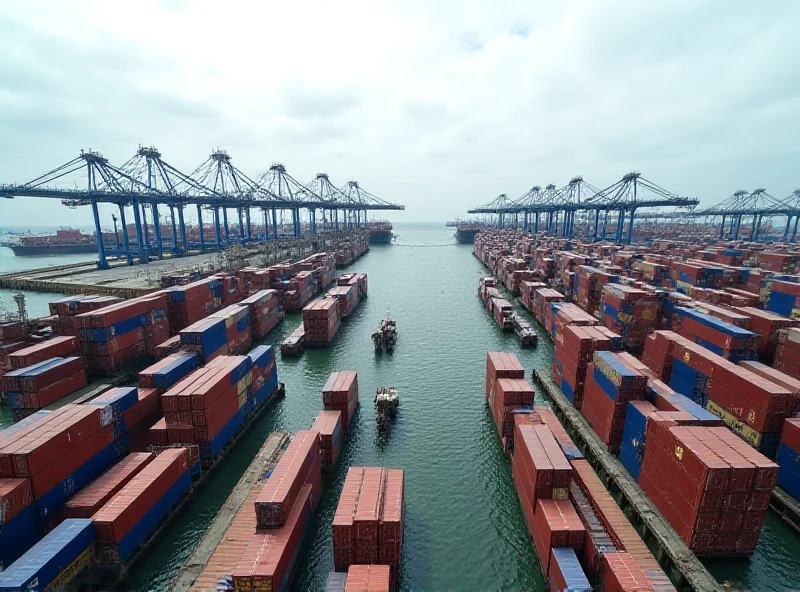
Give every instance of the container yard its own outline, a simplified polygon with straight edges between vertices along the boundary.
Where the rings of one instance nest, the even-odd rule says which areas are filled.
[[[477,589],[716,590],[724,586],[781,591],[795,585],[800,537],[789,524],[796,519],[798,420],[792,418],[800,383],[791,370],[796,320],[765,308],[772,294],[739,274],[674,275],[668,259],[685,247],[692,261],[712,247],[674,246],[653,265],[633,249],[484,230],[472,245],[450,246],[420,259],[426,250],[378,246],[335,277],[324,257],[274,270],[253,266],[168,286],[130,300],[93,302],[76,296],[53,302],[54,337],[31,344],[12,323],[3,325],[4,343],[25,345],[5,355],[3,383],[10,416],[12,401],[44,397],[0,434],[0,457],[10,461],[0,482],[6,506],[0,543],[32,530],[16,549],[0,544],[3,560],[0,590],[28,585],[32,578],[82,589],[164,590],[326,589],[337,590]],[[379,439],[363,395],[386,383],[403,392],[403,412],[393,423],[391,440]],[[405,344],[390,357],[375,357],[371,337],[375,318],[390,310],[402,320]],[[524,322],[539,340],[536,348],[524,348],[504,321]],[[450,269],[445,289],[430,291],[413,279],[443,269]],[[301,326],[303,357],[274,355]],[[678,282],[714,276],[702,292],[677,293]],[[61,397],[53,388],[83,371],[83,384]],[[81,394],[120,377],[129,382]],[[62,443],[58,453],[38,445],[51,440]],[[279,382],[286,384],[287,398],[274,397]],[[474,298],[477,272],[482,274],[480,298]],[[458,356],[441,342],[458,343]],[[491,251],[487,266],[476,256]]]

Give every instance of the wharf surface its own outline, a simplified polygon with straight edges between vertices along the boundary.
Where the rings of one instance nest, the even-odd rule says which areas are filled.
[[[353,233],[340,233],[336,235],[321,235],[251,244],[242,248],[235,244],[221,252],[211,251],[179,257],[166,255],[164,259],[154,259],[146,264],[128,265],[125,259],[110,259],[108,269],[98,269],[96,262],[92,261],[30,270],[18,270],[0,275],[0,289],[70,294],[93,294],[131,298],[143,295],[161,288],[161,277],[197,271],[211,273],[223,271],[229,268],[238,269],[248,265],[264,267],[284,261],[304,258],[314,253],[337,248],[338,240],[348,240]]]
[[[267,469],[277,461],[290,437],[289,432],[273,432],[268,437],[241,478],[233,489],[211,524],[196,546],[176,577],[167,588],[167,592],[184,592],[189,590],[202,574],[232,522],[243,506],[253,488],[261,479]]]
[[[547,370],[535,369],[533,375],[544,388],[544,393],[553,405],[553,410],[569,434],[644,541],[653,553],[655,558],[675,585],[678,590],[693,590],[697,592],[719,591],[723,589],[655,507],[618,460],[609,453],[583,417],[571,404],[555,383]]]
[[[773,511],[800,535],[800,503],[784,490],[777,486],[772,493],[770,503],[770,509]]]

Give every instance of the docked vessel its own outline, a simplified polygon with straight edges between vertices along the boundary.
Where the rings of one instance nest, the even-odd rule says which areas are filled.
[[[475,241],[475,236],[482,230],[488,227],[488,225],[480,223],[459,223],[456,227],[455,238],[458,243],[463,244],[473,244]]]
[[[3,244],[11,249],[16,256],[58,255],[63,254],[69,254],[92,253],[97,251],[97,242],[94,235],[83,233],[79,230],[66,228],[57,230],[55,234],[33,234],[9,235]]]
[[[388,315],[381,322],[377,330],[371,335],[376,353],[380,353],[385,349],[386,353],[391,353],[396,345],[397,337],[396,322]]]
[[[370,244],[391,244],[393,237],[394,237],[392,224],[388,222],[381,222],[370,225],[369,229],[368,240]]]

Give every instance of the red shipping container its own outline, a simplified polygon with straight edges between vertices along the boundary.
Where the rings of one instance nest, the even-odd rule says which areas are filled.
[[[73,336],[62,336],[53,338],[38,344],[22,349],[16,351],[8,355],[8,359],[13,369],[23,368],[56,357],[66,357],[78,351],[78,338]]]
[[[286,517],[285,524],[279,528],[253,534],[232,574],[235,589],[244,590],[254,590],[259,589],[278,590],[283,580],[288,576],[291,582],[291,571],[307,525],[311,518],[312,506],[312,486],[304,486],[299,492],[293,505]]]
[[[629,553],[620,552],[603,555],[603,591],[608,592],[646,592],[654,589],[652,583],[648,577]]]
[[[153,425],[149,430],[149,441],[152,446],[168,446],[169,444],[168,430],[166,425],[166,421],[163,417]]]
[[[378,565],[369,564],[365,565],[353,565],[349,567],[344,590],[347,592],[389,592],[393,589],[391,571],[388,565]]]
[[[255,507],[259,528],[270,528],[284,525],[303,486],[310,482],[319,479],[313,474],[315,467],[319,471],[319,437],[316,431],[302,430],[297,432],[286,451],[276,465],[269,479],[256,500]]]
[[[536,505],[534,517],[533,539],[545,575],[549,575],[549,570],[551,551],[552,547],[568,547],[579,548],[583,546],[587,531],[569,499],[557,500],[539,499]]]
[[[166,448],[136,475],[92,517],[94,523],[97,540],[103,542],[119,542],[139,521],[144,514],[151,509],[173,484],[189,469],[187,448]]]
[[[30,480],[22,478],[0,478],[0,525],[6,524],[24,509],[33,503],[33,494],[31,488]]]
[[[90,518],[123,487],[150,462],[156,457],[152,452],[129,454],[110,469],[93,481],[65,504],[63,514],[65,518]]]

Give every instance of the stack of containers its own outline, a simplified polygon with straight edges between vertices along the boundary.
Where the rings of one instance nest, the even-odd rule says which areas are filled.
[[[137,403],[122,414],[128,434],[131,451],[142,452],[150,447],[149,428],[163,416],[160,401],[161,390],[154,388],[137,388]]]
[[[121,301],[120,298],[108,296],[87,295],[85,296],[68,296],[49,303],[50,314],[57,317],[53,325],[55,333],[59,335],[64,335],[77,336],[80,326],[76,317],[77,315],[99,309]]]
[[[546,283],[537,281],[522,281],[520,284],[520,299],[524,307],[529,311],[534,312],[533,297],[536,290],[548,287]]]
[[[132,453],[126,456],[108,470],[93,481],[72,498],[64,505],[63,514],[64,518],[90,518],[115,495],[127,483],[156,457],[152,452],[143,452],[139,453]]]
[[[662,347],[668,353],[646,356],[645,363],[660,355],[667,361],[663,364],[671,368],[670,373],[661,375],[669,380],[669,386],[722,419],[733,431],[759,451],[771,458],[775,456],[784,419],[793,413],[796,395],[785,387],[749,370],[746,366],[738,366],[700,346],[683,339],[675,340],[672,332],[656,332],[656,340],[674,342]]]
[[[262,403],[267,401],[276,390],[278,386],[278,378],[275,360],[275,356],[274,347],[267,345],[261,345],[253,349],[247,356],[250,360],[252,375],[252,391],[256,401],[256,408]]]
[[[797,273],[800,268],[800,255],[794,254],[777,253],[771,252],[762,252],[757,254],[758,267],[763,270],[787,273]]]
[[[487,357],[485,394],[498,434],[503,444],[504,450],[509,451],[513,450],[514,428],[514,413],[525,406],[529,408],[533,405],[535,394],[533,387],[524,379],[525,371],[517,358],[514,354],[503,352],[488,352]]]
[[[356,273],[347,273],[340,276],[337,281],[337,286],[354,286],[357,290],[358,301],[360,302],[363,298],[367,296],[368,290],[368,279],[366,274]]]
[[[347,572],[345,581],[340,589],[343,592],[389,592],[393,590],[390,569],[389,565],[351,565]]]
[[[218,277],[210,277],[186,285],[173,287],[164,291],[168,296],[167,306],[168,306],[170,329],[174,335],[186,327],[204,318],[211,313],[220,309],[222,305],[223,287],[222,279]]]
[[[543,549],[537,541],[539,528],[535,519],[539,501],[544,500],[567,500],[571,476],[571,466],[552,433],[547,425],[517,421],[514,426],[515,434],[515,447],[512,459],[512,472],[515,484],[529,531],[533,537],[538,550]],[[540,553],[545,573],[549,550],[548,553]]]
[[[273,290],[261,290],[242,300],[241,304],[248,307],[249,311],[249,319],[251,335],[253,340],[257,340],[268,334],[282,319],[282,313],[279,306],[277,291]]]
[[[95,548],[97,564],[123,564],[129,561],[134,553],[190,488],[191,479],[187,448],[178,447],[165,449],[134,476],[107,502],[93,516],[96,541]]]
[[[88,519],[68,519],[61,523],[21,557],[0,574],[0,590],[5,591],[42,590],[57,590],[64,589],[92,563],[93,555],[94,529],[92,521]]]
[[[140,372],[138,376],[138,384],[140,388],[145,389],[153,388],[165,390],[172,386],[191,372],[199,367],[200,363],[200,359],[198,355],[193,353],[176,353],[166,357]]]
[[[237,562],[232,574],[233,585],[236,590],[289,590],[303,540],[312,522],[312,516],[319,498],[321,485],[321,470],[318,433],[314,431],[298,431],[267,481],[257,494],[254,501],[256,530],[251,536]]]
[[[586,530],[579,516],[569,499],[538,499],[534,518],[533,539],[545,576],[549,579],[554,572],[551,568],[552,551],[558,548],[580,549],[583,547],[586,535]]]
[[[757,307],[759,304],[759,298],[757,294],[754,294],[745,290],[736,288],[726,288],[726,291],[733,295],[733,298],[731,304],[736,307]]]
[[[570,303],[566,303],[559,306],[555,314],[553,331],[551,333],[556,343],[563,342],[564,331],[567,327],[572,325],[579,326],[590,326],[597,325],[598,321],[591,315],[576,305]]]
[[[489,305],[489,309],[501,329],[505,330],[509,330],[513,329],[513,304],[502,298],[490,298],[487,304]]]
[[[618,280],[618,276],[607,273],[595,267],[584,265],[578,266],[578,285],[576,302],[586,311],[593,316],[598,307],[601,299],[603,286],[609,283],[616,283]]]
[[[303,308],[303,324],[305,332],[305,337],[307,345],[327,345],[335,336],[339,328],[340,324],[339,308],[336,300],[330,299],[322,299],[311,303]]]
[[[639,479],[640,486],[691,549],[699,555],[735,556],[753,554],[778,474],[778,466],[748,446],[725,427],[694,427],[676,426],[671,420],[652,417],[647,426],[647,447]]]
[[[230,305],[225,308],[208,316],[209,319],[222,319],[225,323],[225,330],[228,354],[238,354],[248,349],[252,341],[250,329],[249,316],[249,307],[240,305]]]
[[[315,418],[312,428],[319,432],[323,464],[325,468],[331,468],[335,463],[341,448],[343,438],[342,427],[342,415],[341,411],[335,410],[322,410],[319,415]]]
[[[640,567],[634,558],[629,553],[620,552],[616,553],[608,553],[603,555],[602,576],[604,590],[608,592],[645,591],[654,590],[652,581]]]
[[[404,471],[374,467],[350,467],[348,471],[332,523],[332,531],[335,571],[347,571],[351,565],[389,565],[391,573],[391,588],[395,589],[400,572],[404,514]]]
[[[800,328],[793,328],[783,329],[779,331],[775,354],[774,367],[779,370],[795,378],[800,378]]]
[[[155,355],[156,359],[161,359],[171,354],[179,352],[181,347],[180,335],[175,335],[157,346]]]
[[[564,332],[564,339],[560,342],[556,342],[554,354],[553,373],[554,379],[564,394],[576,409],[580,410],[583,402],[583,394],[586,377],[586,371],[595,351],[612,349],[612,339],[606,332],[611,333],[606,327],[598,327],[568,326]]]
[[[643,290],[617,284],[607,284],[603,288],[599,312],[604,325],[624,337],[626,347],[635,348],[644,346],[645,340],[649,331],[654,325],[657,315],[657,299],[656,295]]]
[[[77,338],[73,336],[62,336],[20,349],[8,354],[7,358],[11,369],[17,369],[29,367],[56,357],[63,357],[78,353],[79,349],[79,342]]]
[[[637,482],[645,452],[647,418],[658,412],[656,408],[650,401],[628,401],[619,456],[619,460]]]
[[[796,499],[800,499],[800,418],[788,418],[784,424],[776,460],[780,468],[777,484]]]
[[[693,302],[686,305],[697,310],[697,311],[720,319],[743,329],[750,330],[750,317],[737,311],[732,306],[718,306],[713,304],[709,304],[705,302]]]
[[[301,271],[294,276],[291,280],[282,281],[280,287],[283,297],[284,307],[288,310],[302,310],[312,297],[314,293],[312,283],[313,277],[313,273],[308,271]]]
[[[587,369],[587,376],[581,413],[586,419],[599,437],[606,445],[609,451],[616,454],[619,450],[622,438],[628,401],[644,400],[647,383],[647,377],[625,364],[618,354],[597,350],[593,355],[593,365]]]
[[[36,516],[46,523],[52,520],[69,496],[89,482],[127,452],[127,434],[114,438],[115,424],[101,424],[101,410],[98,406],[78,405],[66,405],[60,409],[34,417],[34,421],[23,420],[24,425],[17,430],[6,430],[0,442],[0,477],[22,479],[28,482],[36,508],[31,517],[22,511],[11,522],[27,523],[37,533]],[[15,525],[8,523],[3,526],[4,533],[15,531]],[[20,546],[9,551],[23,552],[27,549]],[[3,557],[4,563],[8,563],[7,558]]]
[[[556,290],[548,288],[537,289],[534,293],[533,306],[532,312],[534,316],[542,325],[547,326],[547,315],[551,308],[552,303],[559,302],[564,302],[565,296]]]
[[[207,362],[218,356],[228,354],[228,340],[225,319],[217,318],[205,318],[180,331],[181,349],[199,354],[202,360]]]
[[[112,373],[120,370],[123,364],[137,356],[154,356],[156,347],[169,337],[166,298],[164,294],[155,294],[129,300],[77,316],[81,325],[79,332],[82,353],[87,356],[87,364],[90,372],[101,373]]]
[[[217,358],[179,382],[161,397],[168,434],[169,444],[199,444],[201,460],[207,465],[213,462],[259,404],[253,391],[252,360],[246,356],[223,356]]]
[[[23,327],[21,322],[17,321],[2,321],[0,324],[0,341],[8,341],[20,338],[23,334]]]
[[[347,434],[358,406],[358,382],[357,373],[353,371],[332,372],[323,387],[322,398],[324,410],[341,411],[342,439]]]
[[[770,362],[774,359],[778,342],[778,338],[782,329],[800,326],[800,322],[750,306],[745,307],[737,307],[734,310],[750,319],[748,328],[758,334],[757,341],[757,347],[759,356],[762,361]]]
[[[347,318],[355,309],[359,302],[358,293],[358,286],[349,285],[347,286],[338,286],[330,289],[325,297],[336,300],[338,304],[339,314],[340,318]]]
[[[691,341],[735,363],[744,360],[751,360],[757,358],[757,334],[753,332],[692,308],[676,307],[672,326],[674,331]]]
[[[755,361],[746,361],[739,364],[743,367],[755,374],[789,391],[794,396],[794,404],[789,416],[799,416],[800,408],[800,379],[795,378],[777,369]]]
[[[15,419],[20,419],[57,401],[83,387],[87,384],[83,358],[79,357],[71,357],[65,358],[55,357],[25,368],[10,371],[2,376],[3,389],[6,393],[9,405],[13,411]]]

